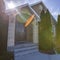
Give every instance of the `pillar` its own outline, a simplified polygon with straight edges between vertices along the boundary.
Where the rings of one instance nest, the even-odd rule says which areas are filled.
[[[7,48],[12,47],[14,47],[15,43],[15,16],[13,14],[9,14],[9,20],[8,33],[8,39],[7,44]]]
[[[38,25],[36,19],[33,21],[33,43],[37,43],[38,45]]]

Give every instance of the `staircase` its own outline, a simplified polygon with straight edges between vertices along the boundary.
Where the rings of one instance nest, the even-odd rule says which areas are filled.
[[[15,57],[24,55],[33,53],[38,51],[38,46],[36,44],[28,43],[23,43],[25,44],[20,44],[16,46],[15,45],[14,52]]]
[[[22,57],[21,56],[34,53],[38,51],[38,47],[37,44],[27,43],[23,43],[25,44],[20,44],[15,46],[14,49],[14,57],[18,57],[18,56]]]

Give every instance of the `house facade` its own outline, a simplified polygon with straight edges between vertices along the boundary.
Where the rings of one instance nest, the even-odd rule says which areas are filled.
[[[8,10],[5,10],[4,4],[1,4],[2,6],[1,6],[1,9],[2,9],[1,12],[2,12],[2,10],[4,10],[2,15],[3,17],[2,18],[4,18],[3,21],[6,20],[8,22],[6,23],[7,27],[5,27],[6,28],[6,31],[5,32],[7,33],[4,35],[4,33],[3,34],[1,32],[2,36],[5,36],[5,39],[6,41],[5,41],[6,43],[4,44],[4,46],[6,45],[9,50],[9,47],[14,47],[16,44],[25,43],[25,42],[35,43],[38,44],[39,43],[38,34],[40,32],[38,31],[38,22],[40,22],[42,20],[40,19],[40,14],[43,9],[45,11],[46,14],[47,9],[42,2],[36,3],[36,4],[29,5],[29,4],[24,4],[24,5],[21,5],[12,10],[11,10],[8,9]],[[26,21],[33,14],[35,15],[34,20],[32,21],[32,23],[25,28],[24,25]],[[54,19],[51,20],[53,21],[53,24],[55,20]],[[4,39],[2,38],[2,42],[5,42],[3,41]],[[55,26],[54,24],[53,26]],[[4,9],[3,8],[4,7]],[[3,6],[3,7],[2,7]],[[4,30],[4,29],[3,29]],[[2,30],[1,30],[2,31]],[[6,35],[6,36],[5,35]]]

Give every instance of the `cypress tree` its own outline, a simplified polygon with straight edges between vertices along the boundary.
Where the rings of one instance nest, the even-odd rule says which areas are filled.
[[[43,10],[40,15],[41,19],[41,22],[39,24],[39,49],[40,51],[49,53],[50,51],[51,49],[52,51],[52,30],[51,17],[49,11],[47,10],[46,14]]]
[[[56,25],[56,37],[55,44],[56,52],[59,53],[60,53],[60,15],[58,15],[58,21]]]

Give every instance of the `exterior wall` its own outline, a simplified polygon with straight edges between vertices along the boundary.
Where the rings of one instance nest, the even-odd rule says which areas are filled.
[[[3,0],[0,0],[0,54],[1,56],[3,52],[6,51],[7,45],[7,37],[8,25],[8,17],[5,13],[4,10],[5,12],[5,6]]]
[[[5,10],[5,6],[3,0],[0,0],[0,12]]]
[[[31,6],[40,17],[40,14],[43,8],[44,11],[48,10],[47,9],[43,4],[41,1],[40,3],[38,3],[35,5],[33,5]]]
[[[38,43],[38,24],[36,20],[36,17],[33,22],[33,43]]]
[[[39,16],[40,14],[39,5],[36,5],[31,7],[36,11]]]

